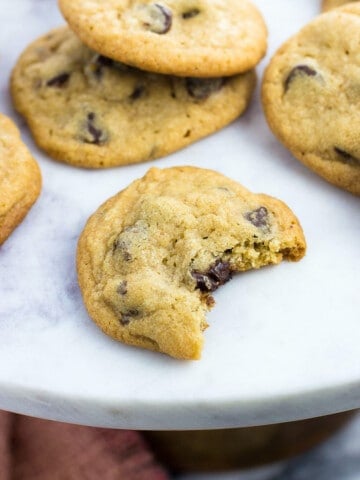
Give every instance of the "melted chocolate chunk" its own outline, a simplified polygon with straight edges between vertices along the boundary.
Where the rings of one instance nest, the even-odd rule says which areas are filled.
[[[145,90],[145,86],[143,85],[137,85],[134,90],[130,96],[129,98],[132,100],[137,100],[144,94]]]
[[[117,293],[120,295],[126,295],[127,293],[127,282],[128,281],[124,280],[119,285],[117,289]]]
[[[148,9],[148,16],[149,16],[148,20],[143,23],[151,32],[159,34],[164,34],[168,32],[171,28],[172,24],[172,13],[169,8],[156,3],[149,6]]]
[[[261,207],[245,214],[245,218],[255,226],[259,228],[268,226],[267,225],[268,214],[268,210],[265,207]]]
[[[70,73],[65,72],[63,73],[58,75],[48,80],[46,83],[47,86],[52,87],[60,88],[64,86],[68,81],[70,77]]]
[[[95,125],[95,114],[92,112],[87,115],[87,120],[86,124],[87,134],[83,139],[84,142],[96,145],[100,145],[104,143],[106,140],[106,134],[99,128]]]
[[[190,19],[196,16],[200,13],[200,10],[196,8],[193,8],[183,13],[182,16],[183,19]]]
[[[198,100],[204,100],[208,98],[211,94],[221,89],[225,83],[225,78],[210,78],[206,79],[189,77],[185,79],[185,84],[188,94],[192,97]]]
[[[120,252],[122,257],[124,261],[128,262],[132,260],[132,256],[130,252],[128,250],[128,244],[123,240],[118,238],[114,243],[113,246],[113,253]]]
[[[318,72],[312,68],[306,65],[298,65],[292,69],[286,79],[284,84],[285,92],[287,91],[291,83],[294,79],[295,77],[300,76],[307,76],[311,77],[315,76],[319,73]]]
[[[341,161],[348,164],[358,166],[360,166],[360,159],[357,158],[350,154],[344,150],[339,148],[340,147],[334,147],[334,150],[338,156],[339,156]]]
[[[196,280],[196,288],[203,292],[211,292],[215,291],[218,287],[224,284],[231,279],[232,273],[229,262],[224,262],[221,260],[217,260],[216,263],[211,266],[207,272],[192,271],[191,276]]]
[[[140,312],[136,309],[131,309],[129,310],[128,310],[121,315],[120,322],[123,325],[128,325],[131,321],[132,320],[140,315]]]

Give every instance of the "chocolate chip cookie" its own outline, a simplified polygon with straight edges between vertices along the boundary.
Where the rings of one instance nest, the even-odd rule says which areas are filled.
[[[38,197],[41,189],[41,176],[39,168],[37,164],[26,147],[21,140],[20,133],[14,123],[4,115],[0,114],[0,245],[6,240],[11,233],[24,218]]]
[[[345,4],[353,2],[358,0],[323,0],[322,5],[322,11],[326,11],[345,5]]]
[[[301,226],[291,210],[281,201],[263,194],[253,194],[234,181],[214,171],[191,167],[175,167],[162,170],[153,168],[143,177],[104,203],[90,218],[79,240],[77,258],[78,278],[87,310],[94,321],[110,336],[125,343],[165,353],[180,359],[199,359],[203,343],[202,332],[207,326],[205,315],[215,303],[211,293],[230,280],[233,274],[271,264],[277,264],[283,260],[298,261],[303,257],[306,247]]]
[[[333,10],[319,16],[283,45],[272,59],[264,75],[262,93],[263,105],[268,122],[273,132],[284,145],[302,162],[330,182],[357,195],[360,195],[360,84],[359,76],[360,64],[359,48],[360,40],[360,1],[341,8]]]
[[[232,77],[204,79],[190,77],[182,78],[146,73],[117,62],[94,52],[87,47],[67,28],[60,28],[39,39],[27,48],[19,60],[12,74],[11,91],[15,106],[27,121],[38,145],[55,158],[68,163],[84,167],[95,168],[136,163],[164,156],[220,129],[240,115],[248,105],[255,85],[255,73],[250,72]]]
[[[252,69],[264,55],[266,50],[267,32],[263,19],[257,8],[248,0],[168,0],[157,2],[146,0],[137,1],[121,0],[59,0],[60,7],[70,26],[86,45],[103,55],[148,71],[179,76],[213,77],[232,75]]]

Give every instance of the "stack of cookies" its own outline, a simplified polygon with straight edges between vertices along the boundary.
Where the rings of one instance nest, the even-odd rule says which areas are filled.
[[[249,0],[228,0],[225,6],[223,0],[168,0],[158,3],[147,0],[138,1],[116,0],[60,0],[60,7],[69,25],[52,31],[31,44],[21,56],[13,72],[11,86],[15,106],[27,121],[38,145],[54,158],[78,166],[95,168],[136,163],[164,156],[222,128],[240,115],[248,105],[255,83],[254,67],[265,54],[267,31],[262,16]]]

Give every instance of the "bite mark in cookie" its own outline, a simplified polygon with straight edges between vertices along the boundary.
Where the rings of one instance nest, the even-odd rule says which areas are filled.
[[[203,341],[202,331],[207,327],[206,314],[214,305],[213,292],[230,280],[234,273],[277,263],[284,259],[298,261],[304,255],[306,246],[301,228],[296,218],[286,205],[270,196],[253,194],[240,185],[216,172],[192,167],[176,167],[162,170],[152,169],[143,177],[105,203],[89,220],[79,240],[77,263],[79,279],[86,307],[94,321],[108,334],[125,343],[163,352],[176,358],[195,359],[200,357]]]

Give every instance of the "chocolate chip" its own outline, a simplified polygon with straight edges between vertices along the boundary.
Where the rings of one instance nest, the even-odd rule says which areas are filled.
[[[356,166],[360,166],[360,159],[357,158],[350,154],[344,150],[339,148],[340,147],[334,147],[334,150],[344,163],[345,163]]]
[[[170,76],[165,77],[168,79],[168,85],[170,93],[170,96],[175,99],[176,97],[176,84],[177,82],[175,78]]]
[[[102,67],[113,68],[120,72],[124,72],[122,73],[134,71],[140,71],[134,67],[129,66],[121,62],[110,59],[108,57],[100,56],[101,60],[101,65]]]
[[[209,78],[205,79],[188,77],[185,81],[186,88],[190,96],[198,100],[204,100],[208,98],[211,94],[221,89],[225,83],[225,78]]]
[[[315,76],[319,73],[318,72],[312,68],[306,65],[298,65],[292,69],[286,79],[284,84],[285,92],[287,91],[290,85],[290,84],[296,77],[301,76],[307,76],[311,77]]]
[[[136,259],[138,249],[138,245],[143,243],[147,239],[148,233],[148,226],[146,222],[140,220],[134,224],[126,227],[122,230],[114,240],[113,245],[113,254],[120,256],[119,260],[122,260],[126,262],[129,262]]]
[[[259,228],[267,226],[268,212],[269,211],[263,206],[253,211],[249,212],[245,214],[245,218],[254,225],[254,226]]]
[[[122,63],[111,59],[105,56],[96,53],[89,63],[90,73],[92,74],[99,80],[101,79],[106,68],[114,69],[118,71],[123,73],[132,71],[136,71],[137,69],[126,65]]]
[[[107,136],[104,131],[99,128],[95,125],[95,120],[96,118],[95,113],[92,112],[87,115],[86,130],[87,130],[86,135],[81,138],[86,143],[97,145],[103,144],[107,140]]]
[[[210,308],[212,308],[214,306],[215,302],[214,298],[210,295],[209,294],[206,298],[206,305]]]
[[[182,16],[183,19],[188,19],[192,18],[196,16],[200,13],[200,10],[196,8],[193,8],[183,13]]]
[[[143,94],[145,91],[145,86],[143,85],[137,85],[134,90],[130,96],[129,98],[132,100],[136,100],[140,98]]]
[[[151,32],[159,34],[164,34],[168,32],[171,28],[172,24],[172,13],[169,8],[156,3],[149,6],[147,11],[148,15],[148,19],[144,22],[144,26],[146,26]]]
[[[126,295],[127,293],[127,282],[128,281],[124,280],[119,285],[117,289],[117,293],[120,295]]]
[[[131,321],[133,319],[139,316],[140,314],[140,312],[136,309],[131,309],[121,314],[120,323],[123,325],[128,325]]]
[[[94,62],[95,63],[100,66],[109,67],[113,66],[114,62],[115,61],[105,56],[99,54],[97,55],[96,56]]]
[[[108,68],[113,66],[114,61],[111,59],[102,55],[97,54],[92,61],[92,65],[94,66],[94,72],[95,76],[99,79],[102,77],[104,68]]]
[[[192,271],[191,276],[196,280],[196,288],[203,292],[211,292],[215,291],[218,287],[226,283],[232,277],[232,273],[229,262],[224,262],[221,260],[217,260],[216,263],[211,266],[207,272]]]
[[[113,247],[113,252],[115,253],[120,252],[122,257],[124,261],[128,262],[132,260],[132,256],[130,252],[128,250],[128,244],[123,240],[119,238],[114,242]]]
[[[58,75],[48,80],[46,83],[47,86],[59,88],[63,87],[68,81],[70,77],[70,74],[66,72],[63,73]]]

